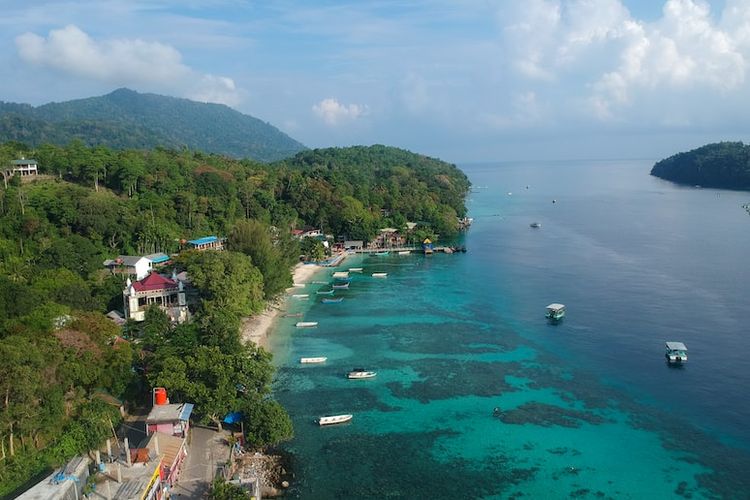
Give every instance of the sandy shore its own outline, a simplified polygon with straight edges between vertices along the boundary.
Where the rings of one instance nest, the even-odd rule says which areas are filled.
[[[241,326],[241,337],[243,341],[251,341],[267,350],[270,350],[269,333],[276,319],[283,310],[288,294],[273,302],[269,303],[265,311],[257,315],[243,319]],[[298,284],[309,284],[315,274],[324,268],[317,265],[299,263],[294,269],[293,274],[293,283]],[[288,292],[292,290],[304,290],[301,288],[290,288]]]

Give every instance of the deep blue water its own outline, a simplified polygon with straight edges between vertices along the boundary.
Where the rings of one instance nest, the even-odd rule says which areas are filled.
[[[750,498],[750,341],[746,324],[750,272],[745,262],[750,246],[750,216],[740,206],[750,200],[750,193],[680,187],[647,175],[653,162],[601,161],[470,165],[462,167],[475,185],[468,204],[475,223],[463,240],[470,252],[456,255],[364,257],[348,258],[339,270],[362,265],[340,304],[321,304],[314,291],[328,286],[309,283],[310,301],[288,300],[288,312],[304,312],[304,320],[320,322],[316,329],[294,329],[295,318],[282,319],[273,335],[272,346],[279,371],[274,391],[294,419],[296,438],[285,447],[294,454],[297,477],[289,496],[318,498]],[[662,348],[666,340],[683,341],[689,348],[689,363],[681,369],[667,367]],[[553,326],[543,318],[545,306],[553,301],[567,304],[567,318]],[[352,412],[352,423],[321,429],[313,422],[318,416]],[[343,377],[355,365],[378,371],[376,379],[351,381]],[[299,356],[328,356],[324,365],[299,365]],[[324,270],[314,280],[329,281],[332,270]],[[389,272],[387,279],[371,278],[371,272]],[[535,220],[543,225],[538,230],[528,227]]]

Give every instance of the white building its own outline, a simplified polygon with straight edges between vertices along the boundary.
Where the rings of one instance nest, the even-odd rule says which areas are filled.
[[[190,318],[185,287],[185,280],[178,278],[174,273],[170,279],[157,273],[153,272],[143,279],[132,283],[129,277],[123,294],[125,314],[125,318],[140,321],[145,320],[146,309],[155,304],[168,315],[172,322],[179,323],[185,322]]]
[[[114,259],[104,261],[103,265],[111,270],[113,274],[124,274],[135,277],[136,280],[141,280],[149,275],[153,269],[153,262],[149,258],[142,256],[129,256],[121,255]]]
[[[36,160],[23,158],[19,160],[13,160],[11,163],[12,173],[15,175],[25,176],[34,175],[38,175],[38,165]]]

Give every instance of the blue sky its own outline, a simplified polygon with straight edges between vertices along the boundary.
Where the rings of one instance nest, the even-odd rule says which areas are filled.
[[[0,100],[37,104],[105,94],[119,87],[226,104],[269,122],[311,147],[385,143],[455,162],[530,159],[625,158],[659,158],[717,140],[745,140],[750,130],[750,0],[377,0],[373,1],[117,0],[4,0],[0,28]]]

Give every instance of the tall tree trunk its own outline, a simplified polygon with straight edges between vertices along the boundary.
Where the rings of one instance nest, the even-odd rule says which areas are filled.
[[[10,426],[9,447],[10,456],[13,457],[15,453],[14,452],[14,440],[13,423],[11,423]]]

